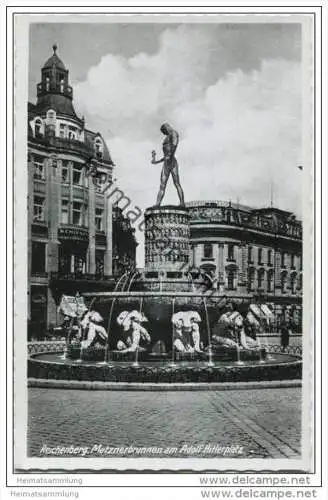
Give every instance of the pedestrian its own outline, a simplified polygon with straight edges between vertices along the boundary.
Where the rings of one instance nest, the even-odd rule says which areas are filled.
[[[286,322],[284,318],[281,322],[280,326],[281,336],[281,344],[282,352],[285,352],[288,346],[289,346],[290,334],[290,328],[287,322]]]

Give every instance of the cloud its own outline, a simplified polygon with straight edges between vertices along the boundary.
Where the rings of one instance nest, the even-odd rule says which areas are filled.
[[[215,78],[211,66],[211,58],[215,49],[215,39],[204,31],[181,26],[162,32],[158,52],[152,55],[141,53],[129,59],[109,54],[103,57],[98,65],[90,69],[86,80],[76,86],[75,95],[81,110],[86,116],[90,127],[100,131],[106,139],[113,158],[117,166],[116,175],[119,185],[142,210],[155,203],[161,168],[150,164],[151,150],[156,149],[160,155],[162,137],[159,131],[160,124],[167,120],[180,132],[180,142],[177,155],[180,166],[180,176],[187,201],[201,199],[239,199],[241,203],[255,206],[268,205],[270,201],[270,185],[274,185],[274,202],[277,207],[301,212],[301,177],[297,167],[301,162],[301,70],[299,61],[280,57],[262,59],[256,69],[246,71],[236,67]],[[177,196],[171,181],[164,202],[177,203]],[[265,52],[261,46],[261,55]]]

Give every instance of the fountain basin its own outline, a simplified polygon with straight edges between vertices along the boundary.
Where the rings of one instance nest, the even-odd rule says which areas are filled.
[[[62,353],[45,353],[32,355],[28,360],[28,378],[55,380],[144,383],[208,383],[273,381],[301,379],[302,375],[302,362],[300,358],[286,354],[274,354],[274,359],[245,361],[242,365],[229,361],[214,361],[214,366],[208,366],[207,362],[199,360],[194,361],[176,362],[173,367],[169,360],[163,361],[141,361],[138,366],[133,366],[133,361],[109,361],[109,365],[96,362],[75,360],[62,358]]]

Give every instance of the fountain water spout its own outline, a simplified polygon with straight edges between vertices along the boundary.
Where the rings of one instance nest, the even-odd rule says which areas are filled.
[[[107,341],[106,345],[104,361],[101,363],[106,364],[110,363],[109,362],[109,353],[110,355],[109,346],[110,336],[112,317],[113,311],[116,300],[116,298],[113,298],[110,309],[108,322],[107,331]]]
[[[135,271],[132,276],[127,289],[127,292],[129,292],[133,282],[136,276],[138,276],[139,272],[140,271]]]
[[[175,340],[175,337],[174,326],[172,322],[172,360],[170,364],[171,367],[175,367],[176,366],[175,361],[175,348],[174,344]],[[172,301],[172,317],[174,314],[174,310],[175,298],[173,298]]]
[[[210,326],[209,321],[207,306],[206,299],[204,296],[203,301],[205,310],[206,320],[207,329],[208,339],[208,349],[209,349],[208,353],[209,357],[207,365],[210,367],[214,366],[214,363],[212,357],[213,356],[211,342]]]

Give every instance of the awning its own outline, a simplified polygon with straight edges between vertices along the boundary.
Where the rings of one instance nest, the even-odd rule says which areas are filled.
[[[87,308],[84,302],[84,298],[79,296],[79,297],[74,296],[62,295],[61,301],[57,311],[61,312],[64,315],[70,317],[81,317]]]

